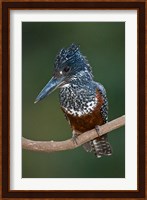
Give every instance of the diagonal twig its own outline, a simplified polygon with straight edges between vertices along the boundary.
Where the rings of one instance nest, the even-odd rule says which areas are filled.
[[[94,138],[98,137],[98,135],[95,129],[90,130],[80,135],[76,138],[77,144],[72,141],[74,140],[70,139],[63,141],[35,141],[27,139],[23,137],[22,138],[22,148],[28,150],[36,151],[41,152],[53,152],[66,150],[73,149],[89,141],[94,139]],[[99,136],[101,136],[111,131],[119,128],[125,125],[125,115],[124,115],[120,117],[103,125],[99,127]]]

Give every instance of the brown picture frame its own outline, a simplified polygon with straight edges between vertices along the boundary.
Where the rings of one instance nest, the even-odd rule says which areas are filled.
[[[2,18],[1,22],[2,26],[2,66],[1,70],[2,74],[2,85],[1,89],[2,99],[1,105],[2,113],[2,133],[1,131],[2,141],[1,158],[0,160],[2,164],[1,175],[1,179],[0,190],[2,191],[1,196],[3,198],[65,198],[132,198],[145,198],[145,75],[145,10],[145,1],[123,1],[111,2],[105,1],[101,2],[97,1],[87,1],[83,2],[77,1],[78,2],[66,1],[59,2],[55,1],[20,1],[16,2],[12,1],[1,1],[2,14]],[[11,191],[10,189],[10,138],[10,88],[10,53],[9,48],[10,42],[9,25],[9,14],[11,9],[82,9],[86,10],[93,9],[120,9],[125,10],[134,9],[138,11],[138,89],[137,93],[138,103],[138,144],[138,189],[135,191],[120,191],[116,190],[110,191],[60,191],[26,191],[22,190],[16,191]]]

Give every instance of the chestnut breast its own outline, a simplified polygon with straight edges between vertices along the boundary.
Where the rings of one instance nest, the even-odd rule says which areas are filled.
[[[91,112],[81,115],[80,116],[71,114],[68,112],[63,107],[62,109],[69,121],[72,129],[76,131],[76,130],[80,132],[85,132],[94,128],[95,128],[96,125],[101,125],[105,123],[105,122],[102,115],[101,111],[101,107],[102,107],[104,103],[104,99],[100,92],[97,89],[96,92],[96,97],[97,101],[96,105]]]

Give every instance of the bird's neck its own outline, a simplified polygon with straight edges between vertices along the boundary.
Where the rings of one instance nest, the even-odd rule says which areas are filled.
[[[72,85],[76,85],[80,87],[82,87],[88,85],[89,85],[89,83],[93,81],[93,78],[91,74],[89,73],[87,72],[89,71],[82,71],[76,74],[76,75],[72,77],[70,82],[69,83],[71,86],[72,88]]]
[[[93,86],[92,77],[81,73],[81,74],[76,75],[69,83],[66,87],[60,89],[60,104],[63,109],[70,114],[76,116],[81,116],[87,114],[92,111],[95,107],[97,103],[97,99],[95,97],[95,90]]]

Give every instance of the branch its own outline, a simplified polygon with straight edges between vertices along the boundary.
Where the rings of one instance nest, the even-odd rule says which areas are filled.
[[[126,115],[122,116],[101,126],[99,126],[99,136],[98,135],[95,129],[93,129],[82,134],[78,136],[76,140],[77,141],[77,145],[72,139],[69,139],[65,141],[35,141],[27,139],[23,137],[22,138],[22,145],[23,149],[24,149],[41,152],[53,152],[66,150],[73,149],[97,137],[101,136],[111,131],[119,128],[125,125],[125,116]]]

